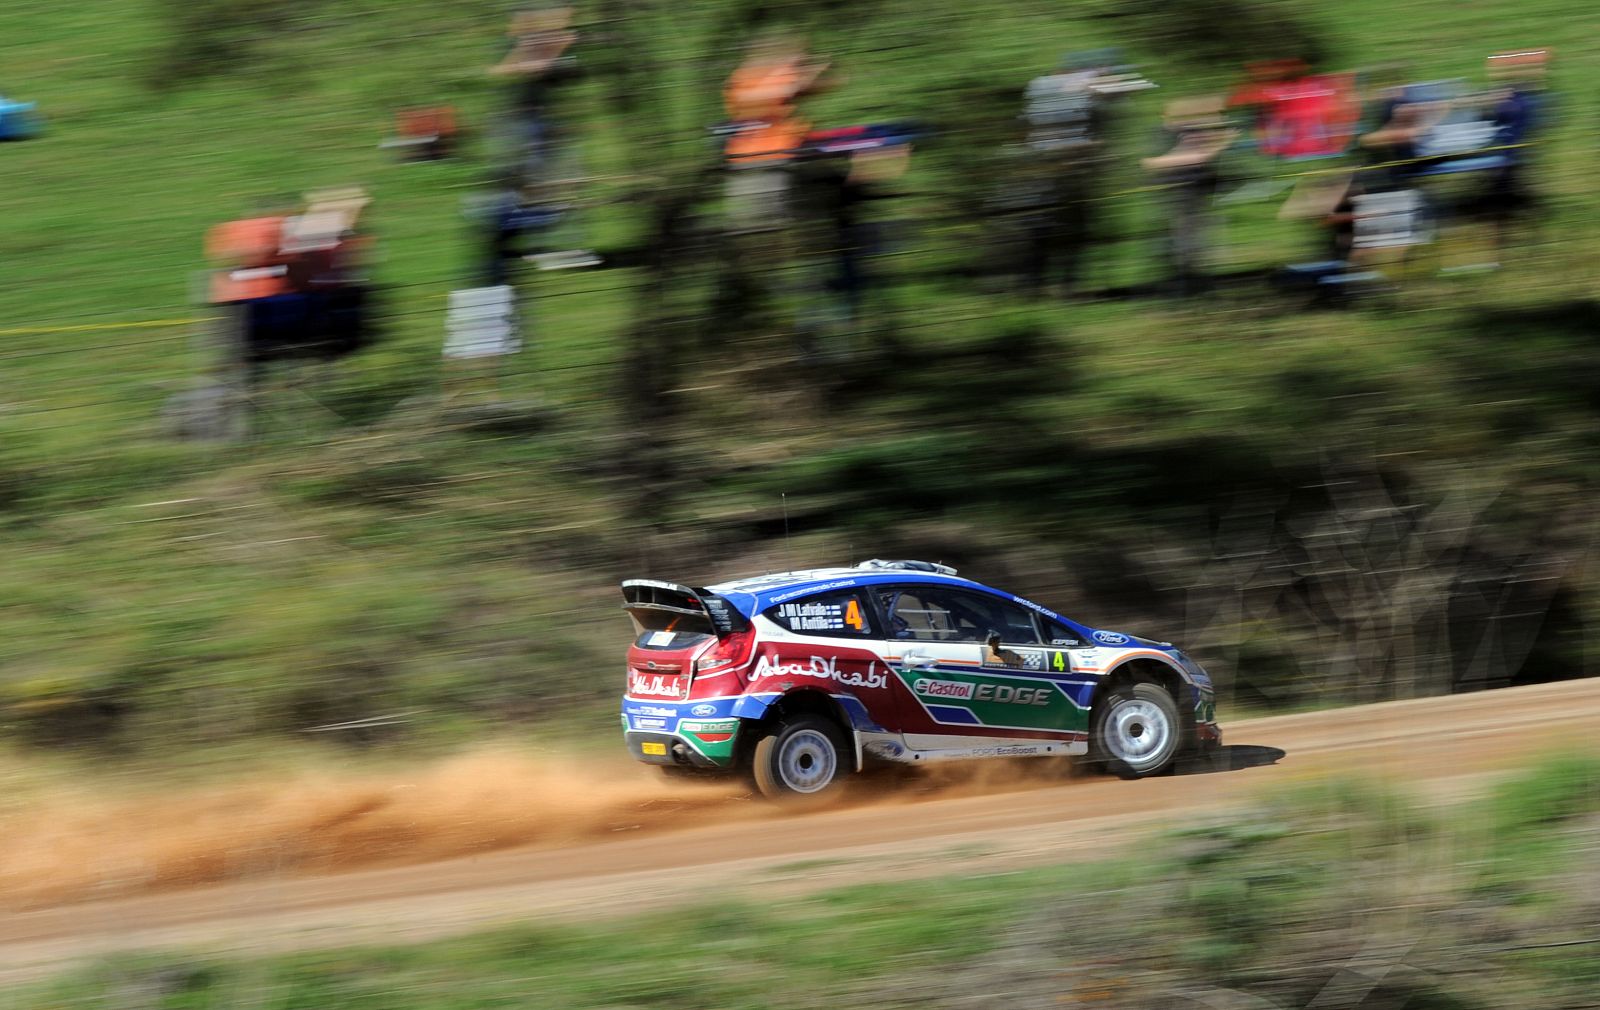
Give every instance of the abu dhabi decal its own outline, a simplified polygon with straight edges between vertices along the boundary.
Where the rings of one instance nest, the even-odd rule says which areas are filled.
[[[845,686],[867,688],[882,688],[888,685],[887,673],[877,673],[875,662],[869,661],[865,672],[839,670],[837,657],[824,658],[816,656],[811,657],[808,664],[774,661],[765,654],[760,657],[751,678],[757,680],[778,677],[797,677],[829,680]]]
[[[670,675],[657,673],[651,674],[630,671],[628,690],[629,695],[662,695],[676,698],[685,695],[687,686],[687,678],[676,674]]]
[[[1108,645],[1123,645],[1129,642],[1128,636],[1116,632],[1104,631],[1093,631],[1093,638],[1099,642]]]

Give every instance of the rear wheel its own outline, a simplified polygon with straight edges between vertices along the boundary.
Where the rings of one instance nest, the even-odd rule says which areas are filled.
[[[1160,685],[1146,681],[1136,681],[1116,686],[1102,698],[1096,708],[1093,736],[1096,754],[1113,773],[1125,778],[1141,778],[1160,774],[1172,766],[1182,746],[1182,726],[1177,705],[1171,694]]]
[[[831,791],[842,779],[846,766],[843,735],[832,721],[814,714],[804,714],[780,723],[768,734],[758,741],[753,752],[752,773],[757,789],[770,799],[793,799],[819,797]]]

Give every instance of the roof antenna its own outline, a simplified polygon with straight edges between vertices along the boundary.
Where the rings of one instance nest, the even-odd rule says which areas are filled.
[[[781,494],[784,527],[786,563],[792,567],[793,563],[792,552],[790,551],[789,530],[789,524],[787,508],[787,496],[785,492]]]

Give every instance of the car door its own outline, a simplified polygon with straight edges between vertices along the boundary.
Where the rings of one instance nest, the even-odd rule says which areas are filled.
[[[765,637],[757,647],[750,687],[751,693],[785,693],[802,687],[827,692],[842,706],[856,731],[865,734],[887,734],[896,713],[890,673],[882,658],[883,632],[865,589],[847,588],[807,594],[772,605],[762,614],[779,630]]]
[[[896,695],[907,746],[915,750],[942,749],[974,744],[987,737],[1068,739],[1080,735],[1086,719],[1069,692],[1070,658],[1066,649],[1043,644],[1031,612],[1008,600],[974,590],[933,585],[910,584],[879,588],[877,596],[890,638],[889,664],[898,683]]]

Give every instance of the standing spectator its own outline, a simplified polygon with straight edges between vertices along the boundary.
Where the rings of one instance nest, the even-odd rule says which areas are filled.
[[[1167,257],[1171,282],[1176,293],[1185,296],[1202,291],[1206,284],[1204,267],[1209,245],[1208,227],[1211,200],[1220,184],[1216,161],[1238,136],[1238,130],[1228,128],[1221,115],[1222,101],[1219,97],[1172,101],[1165,110],[1164,127],[1174,146],[1164,154],[1144,159],[1143,166],[1162,185],[1168,209]]]
[[[1492,230],[1492,254],[1484,266],[1497,267],[1510,227],[1534,202],[1526,180],[1528,145],[1541,119],[1542,87],[1548,53],[1542,49],[1498,54],[1489,58],[1489,73],[1501,84],[1491,95],[1490,119],[1495,129],[1491,142],[1497,163],[1488,170],[1487,184],[1467,208],[1469,212],[1486,220]]]
[[[798,100],[823,88],[828,62],[811,57],[802,43],[788,36],[776,36],[757,42],[731,76],[724,90],[724,103],[733,129],[726,146],[727,165],[731,172],[727,189],[729,218],[736,230],[779,228],[786,220],[790,182],[787,172],[810,127],[799,115]]]
[[[721,248],[723,263],[716,303],[716,331],[759,327],[761,313],[770,305],[794,256],[791,169],[810,127],[799,114],[798,101],[826,86],[827,62],[811,56],[801,41],[788,36],[772,36],[753,44],[724,87],[724,106],[730,119],[724,152],[726,239]]]
[[[570,28],[574,10],[565,5],[519,12],[510,21],[508,52],[489,71],[490,75],[512,81],[511,100],[507,115],[506,139],[509,149],[509,171],[527,185],[544,185],[552,181],[551,169],[567,138],[560,112],[558,94],[580,77],[578,63],[570,52],[578,36]]]
[[[812,357],[817,351],[815,337],[830,324],[849,330],[862,325],[869,295],[877,288],[870,260],[882,251],[880,228],[871,210],[872,204],[898,195],[885,186],[902,177],[908,166],[914,129],[906,124],[888,124],[876,127],[852,127],[811,134],[814,150],[796,166],[796,205],[803,222],[807,258],[817,269],[825,310],[812,312],[801,322],[801,356]],[[829,151],[835,143],[845,150]]]
[[[1105,166],[1104,141],[1111,97],[1151,87],[1147,81],[1113,67],[1115,52],[1104,50],[1069,56],[1057,72],[1035,78],[1026,88],[1023,118],[1028,125],[1027,147],[1034,171],[1033,204],[1027,223],[1025,285],[1036,295],[1057,282],[1067,292],[1080,280],[1082,256],[1091,240]]]

